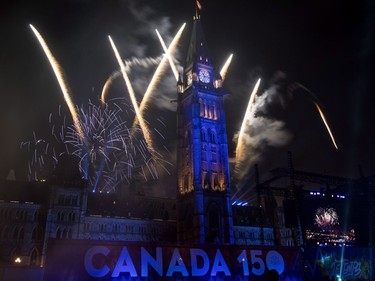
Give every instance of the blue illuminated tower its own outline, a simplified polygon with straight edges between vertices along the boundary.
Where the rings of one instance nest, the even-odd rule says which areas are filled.
[[[230,177],[226,125],[224,107],[224,93],[222,89],[222,80],[220,74],[215,71],[202,29],[200,17],[197,13],[194,18],[192,32],[183,73],[177,84],[178,100],[177,117],[178,151],[177,155],[178,175],[178,195],[179,199],[178,208],[178,241],[187,241],[201,243],[233,243],[233,234],[232,211],[230,199]]]

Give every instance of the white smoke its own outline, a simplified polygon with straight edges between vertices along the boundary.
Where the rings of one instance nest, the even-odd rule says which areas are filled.
[[[137,96],[138,104],[142,99],[144,94],[158,65],[154,62],[159,62],[164,53],[162,46],[157,36],[155,29],[157,29],[163,38],[168,47],[180,26],[173,26],[169,17],[160,15],[149,6],[140,4],[135,1],[129,1],[128,8],[132,17],[132,26],[126,29],[126,34],[121,38],[118,46],[123,45],[125,48],[120,51],[126,62],[126,66],[129,67],[129,74],[132,85]],[[158,108],[162,110],[175,111],[176,105],[170,102],[176,99],[176,88],[170,85],[176,85],[176,81],[169,64],[158,82],[150,98],[150,106]],[[179,58],[180,54],[177,48],[173,57]],[[181,72],[181,66],[178,67]]]
[[[244,157],[242,157],[236,168],[236,171],[238,180],[242,179],[248,174],[250,169],[261,160],[263,155],[267,148],[272,147],[280,147],[285,145],[291,140],[291,134],[285,127],[285,122],[278,120],[271,116],[270,108],[277,103],[281,103],[283,106],[283,100],[279,90],[280,86],[277,78],[274,83],[266,90],[262,94],[257,96],[252,107],[252,113],[247,120],[244,120],[246,126],[244,132],[242,140],[243,142],[243,153]],[[239,131],[233,137],[234,142],[238,142]]]

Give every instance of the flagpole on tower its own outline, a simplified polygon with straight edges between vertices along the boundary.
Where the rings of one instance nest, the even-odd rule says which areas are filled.
[[[196,0],[196,12],[195,16],[197,20],[199,15],[198,14],[198,10],[201,11],[202,10],[202,6],[199,1],[200,0]]]

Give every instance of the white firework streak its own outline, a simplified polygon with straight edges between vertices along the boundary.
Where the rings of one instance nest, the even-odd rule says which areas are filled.
[[[133,88],[127,75],[125,66],[113,41],[109,35],[108,37],[109,39],[114,52],[121,69],[122,75],[124,79],[127,88],[135,111],[136,117],[139,122],[142,132],[146,141],[147,142],[149,151],[152,152],[154,151],[152,140],[148,127],[143,118],[141,114],[141,110],[138,106]]]
[[[37,30],[30,24],[30,27],[34,33],[43,49],[52,67],[61,89],[63,93],[64,97],[72,116],[75,125],[81,139],[84,141],[85,137],[82,130],[80,122],[79,117],[76,112],[67,87],[64,78],[62,74],[60,65],[59,64],[48,47],[48,46],[43,38]]]
[[[139,111],[141,116],[142,116],[144,111],[147,107],[147,106],[150,96],[154,90],[155,87],[157,82],[159,81],[160,77],[164,71],[168,57],[168,55],[164,55],[153,76],[143,97],[139,107]],[[171,43],[167,51],[167,54],[173,55],[175,49],[184,29],[186,24],[184,23],[177,33],[176,34]],[[133,128],[137,123],[137,122],[141,122],[140,121],[137,115],[138,121],[135,119],[133,123]]]
[[[223,81],[224,81],[229,67],[232,60],[233,54],[230,54],[230,55],[220,71],[220,75],[221,75]]]
[[[236,150],[235,154],[236,154],[235,170],[239,171],[238,170],[240,167],[241,161],[243,161],[244,155],[243,156],[244,151],[244,147],[243,146],[245,145],[244,136],[246,127],[250,126],[254,117],[254,109],[253,105],[255,100],[256,94],[258,90],[261,79],[258,79],[258,80],[254,87],[250,97],[249,101],[243,121],[241,127],[238,138]]]

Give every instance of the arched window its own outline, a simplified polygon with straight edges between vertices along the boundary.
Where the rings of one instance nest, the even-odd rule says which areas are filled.
[[[43,227],[39,226],[37,228],[37,233],[36,240],[38,241],[42,240],[44,231],[43,232]]]
[[[32,229],[32,237],[31,235],[32,240],[36,240],[37,236],[37,227],[34,227],[33,231]]]
[[[207,130],[204,128],[202,128],[201,133],[201,141],[203,142],[207,142]]]
[[[210,105],[208,106],[209,110],[208,115],[209,113],[208,117],[209,119],[213,119],[213,109],[214,109],[212,105]]]
[[[13,229],[12,238],[13,240],[17,240],[18,236],[18,231],[19,231],[18,227],[16,227]]]
[[[35,211],[33,217],[33,221],[37,221],[39,216],[38,213],[38,211]]]
[[[207,148],[206,144],[202,144],[201,151],[201,160],[203,161],[207,161]]]
[[[207,189],[211,187],[211,183],[210,174],[209,172],[203,172],[203,186],[206,190]]]
[[[24,229],[22,226],[19,231],[19,232],[18,236],[19,240],[23,240],[24,238]]]
[[[56,232],[56,238],[61,238],[61,231],[59,227]]]
[[[220,188],[219,183],[218,176],[215,172],[214,176],[214,180],[213,189],[215,190],[219,190]]]
[[[31,251],[30,258],[30,265],[33,266],[38,266],[39,264],[39,256],[38,252],[35,248]]]
[[[2,232],[2,239],[4,240],[8,240],[9,230],[10,229],[6,226],[5,226]]]
[[[213,129],[212,128],[209,132],[210,141],[212,144],[216,144],[217,143],[216,134],[215,130]]]
[[[202,99],[199,99],[199,105],[200,113],[200,117],[204,117],[204,105]]]

